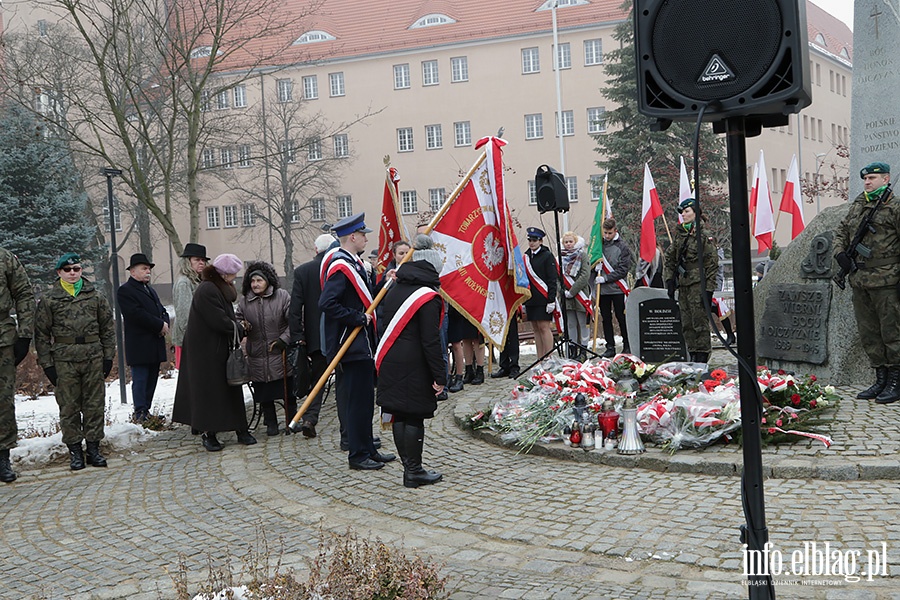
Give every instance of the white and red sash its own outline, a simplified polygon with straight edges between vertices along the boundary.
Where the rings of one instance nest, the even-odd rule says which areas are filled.
[[[364,308],[364,312],[368,310],[372,303],[373,299],[366,280],[360,275],[359,271],[355,268],[358,264],[351,264],[349,260],[354,260],[346,252],[339,254],[332,255],[325,278],[326,281],[335,274],[339,272],[344,274],[354,288]],[[373,324],[376,322],[374,313],[371,315]]]
[[[320,288],[324,287],[324,283],[327,277],[328,268],[334,257],[337,251],[341,249],[340,247],[336,247],[327,251],[323,256],[322,261],[320,265]]]
[[[376,371],[380,370],[380,365],[384,357],[397,339],[402,331],[420,308],[435,297],[440,297],[436,291],[426,287],[420,287],[415,290],[400,306],[383,333],[375,354],[375,363]],[[442,303],[441,318],[440,323],[443,319],[443,301]]]
[[[549,298],[549,288],[547,283],[539,276],[535,272],[531,264],[531,256],[527,251],[524,255],[524,262],[527,274],[532,290],[537,290],[548,302],[552,301]]]
[[[591,300],[589,296],[583,288],[574,298],[578,302],[584,307],[588,316],[593,317],[593,310]],[[575,282],[575,280],[570,276],[564,272],[562,273],[565,287],[567,291],[571,291],[571,290]]]
[[[612,282],[606,282],[616,284],[622,291],[627,297],[631,290],[624,279],[619,279]],[[607,258],[604,256],[602,259],[601,266],[602,270],[605,275],[611,274],[613,270]]]

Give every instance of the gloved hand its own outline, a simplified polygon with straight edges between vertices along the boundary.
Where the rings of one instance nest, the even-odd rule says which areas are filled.
[[[22,362],[29,352],[31,342],[31,338],[18,337],[14,344],[13,349],[15,366],[18,366]]]
[[[556,308],[556,302],[552,302],[547,305],[546,310],[548,314],[552,314],[555,312]]]
[[[846,252],[843,251],[835,255],[835,260],[845,273],[849,273],[853,271],[854,264],[851,258],[848,256]]]
[[[270,344],[269,351],[272,353],[280,353],[286,349],[287,345],[283,340],[279,338],[274,341]]]
[[[109,376],[113,365],[112,359],[103,359],[103,370],[104,378]]]
[[[47,378],[53,386],[57,386],[58,375],[55,366],[50,366],[43,369],[45,374]]]
[[[574,298],[570,290],[566,290],[565,293],[565,297],[568,299]]]
[[[674,278],[666,281],[666,287],[669,298],[673,300],[675,299],[675,293],[676,289],[675,282]]]
[[[605,274],[604,276],[600,276],[597,280],[600,284],[604,284],[606,283],[606,279]]]

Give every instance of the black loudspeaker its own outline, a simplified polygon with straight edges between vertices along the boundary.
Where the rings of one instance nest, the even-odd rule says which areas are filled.
[[[639,112],[663,121],[695,120],[702,106],[706,105],[704,120],[718,120],[730,116],[783,115],[783,119],[763,119],[763,125],[787,124],[787,114],[797,113],[811,103],[805,0],[634,0],[634,20]]]
[[[536,199],[539,213],[543,213],[551,211],[564,212],[569,211],[570,206],[565,176],[547,165],[541,165],[537,170],[535,177]]]

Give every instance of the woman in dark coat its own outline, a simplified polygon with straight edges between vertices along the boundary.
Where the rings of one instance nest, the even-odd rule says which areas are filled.
[[[437,292],[442,261],[440,254],[432,248],[432,240],[427,236],[421,235],[416,239],[414,257],[398,269],[396,284],[385,297],[383,320],[387,323],[376,356],[376,367],[378,371],[377,403],[384,412],[392,414],[394,441],[404,467],[403,486],[413,488],[441,481],[442,474],[422,468],[422,456],[424,437],[424,420],[433,417],[437,406],[436,395],[442,391],[447,382],[446,368],[440,338],[440,327],[443,314],[443,301]]]
[[[190,425],[193,429],[203,431],[203,446],[210,452],[222,450],[222,445],[216,437],[217,432],[232,430],[236,432],[238,442],[245,446],[257,443],[249,431],[241,386],[229,386],[226,381],[225,366],[233,341],[236,324],[239,338],[244,336],[243,327],[236,321],[233,304],[238,296],[233,283],[243,264],[234,254],[223,254],[216,257],[210,266],[203,270],[201,283],[194,294],[183,345],[182,368],[179,373],[173,410],[173,421]]]

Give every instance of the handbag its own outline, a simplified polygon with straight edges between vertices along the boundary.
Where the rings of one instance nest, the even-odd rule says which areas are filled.
[[[237,323],[233,322],[234,329],[233,346],[229,352],[226,362],[226,381],[229,386],[241,386],[250,381],[250,370],[247,358],[240,344],[240,340]]]

